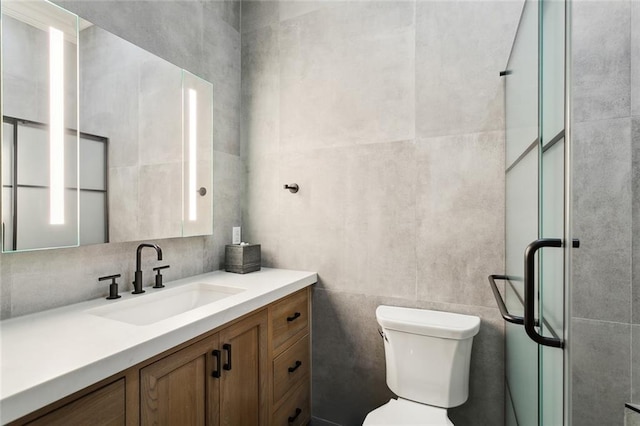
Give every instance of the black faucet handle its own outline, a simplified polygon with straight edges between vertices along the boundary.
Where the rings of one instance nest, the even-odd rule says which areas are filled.
[[[116,279],[121,277],[121,274],[117,274],[113,275],[105,276],[99,278],[98,280],[101,281],[108,280],[112,280],[111,284],[109,286],[109,296],[105,298],[109,300],[120,298],[121,297],[118,293],[118,284],[116,281]]]
[[[116,281],[114,280],[121,277],[121,274],[114,274],[116,275],[112,275],[100,277],[97,279],[100,281],[109,280],[109,279],[113,280],[114,283]]]
[[[154,266],[153,271],[157,271],[159,275],[161,270],[170,268],[170,265],[165,265],[163,266],[155,267]]]
[[[163,265],[165,266],[155,267],[152,269],[157,272],[157,273],[155,277],[155,285],[151,288],[161,288],[165,287],[163,284],[163,278],[161,272],[164,269],[166,269],[170,267],[170,265]]]

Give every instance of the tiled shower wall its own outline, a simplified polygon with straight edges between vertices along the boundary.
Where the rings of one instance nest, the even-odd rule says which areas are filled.
[[[499,424],[503,423],[503,324],[487,281],[487,275],[504,271],[504,135],[502,83],[498,74],[506,65],[523,2],[345,1],[306,2],[242,1],[242,155],[247,167],[247,192],[243,209],[244,239],[262,245],[263,265],[317,271],[320,279],[314,291],[313,342],[313,414],[315,420],[347,425],[361,424],[365,414],[392,397],[386,386],[383,347],[376,329],[375,308],[381,304],[420,307],[478,315],[483,319],[480,333],[474,341],[469,402],[450,412],[456,425]],[[301,187],[297,195],[283,189],[283,184],[296,183]]]
[[[163,249],[165,262],[171,265],[165,276],[169,280],[218,269],[224,254],[224,245],[231,242],[231,227],[241,224],[241,204],[245,175],[240,154],[240,1],[205,0],[201,1],[67,1],[59,0],[59,4],[101,27],[213,83],[214,91],[214,236],[170,239],[157,241]],[[0,318],[8,318],[106,295],[108,286],[97,281],[98,276],[121,273],[121,291],[130,291],[135,265],[135,248],[139,242],[98,245],[23,253],[0,254]],[[150,271],[154,255],[145,252],[145,270]]]
[[[573,424],[581,425],[623,424],[624,404],[631,401],[640,402],[640,2],[633,1],[577,1],[573,3],[573,78],[574,202],[574,235],[581,240],[581,247],[575,251],[573,293],[573,339],[571,343],[573,366]]]

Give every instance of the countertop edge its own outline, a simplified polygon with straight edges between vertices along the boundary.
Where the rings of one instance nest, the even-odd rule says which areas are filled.
[[[11,422],[98,382],[136,365],[152,357],[252,312],[265,307],[275,301],[317,283],[317,273],[310,273],[306,276],[279,286],[265,293],[244,301],[222,311],[197,320],[120,352],[85,365],[53,379],[0,399],[0,423],[5,424]]]

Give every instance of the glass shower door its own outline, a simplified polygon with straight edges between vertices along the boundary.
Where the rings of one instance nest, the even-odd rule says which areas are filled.
[[[506,220],[505,229],[506,259],[504,276],[492,276],[492,286],[497,278],[504,281],[504,304],[501,308],[506,321],[505,339],[506,425],[565,425],[567,384],[565,380],[565,356],[563,348],[566,337],[565,312],[565,241],[572,241],[565,233],[565,219],[568,212],[565,181],[565,26],[565,3],[560,1],[528,1],[524,5],[522,16],[504,77],[505,86],[506,136],[505,170],[506,186]]]
[[[539,139],[538,132],[538,1],[526,1],[504,78],[505,86],[506,148],[505,156],[506,210],[505,236],[506,240],[505,265],[506,276],[504,292],[507,311],[522,319],[524,315],[524,272],[523,253],[528,244],[538,238]],[[538,345],[526,336],[522,321],[516,323],[506,322],[505,327],[505,346],[506,426],[529,426],[538,425]]]

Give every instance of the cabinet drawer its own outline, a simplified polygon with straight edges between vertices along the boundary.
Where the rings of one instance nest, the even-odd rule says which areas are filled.
[[[273,426],[297,426],[309,424],[310,418],[309,380],[308,376],[292,395],[281,406],[275,413],[273,419]]]
[[[273,349],[275,350],[297,333],[304,329],[308,329],[309,320],[308,297],[307,289],[305,289],[273,304],[272,311]]]
[[[274,360],[273,372],[274,394],[273,398],[274,403],[278,401],[290,390],[294,388],[304,379],[308,377],[310,368],[309,335],[307,335],[301,339]]]
[[[125,379],[121,379],[115,382],[88,394],[46,415],[28,423],[29,426],[45,426],[58,425],[63,426],[73,424],[98,425],[113,426],[125,424]]]

